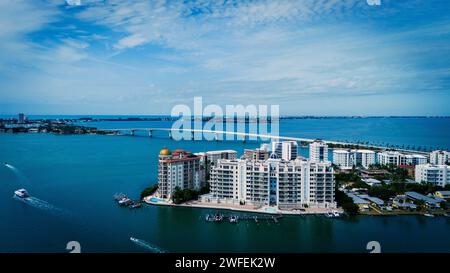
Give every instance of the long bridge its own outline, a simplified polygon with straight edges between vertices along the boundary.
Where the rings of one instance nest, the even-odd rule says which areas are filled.
[[[256,140],[260,139],[262,141],[272,140],[285,141],[293,141],[307,143],[311,143],[318,140],[311,138],[305,138],[286,136],[240,132],[217,130],[200,129],[180,128],[175,129],[173,128],[117,128],[113,129],[98,129],[102,131],[109,132],[115,134],[122,135],[128,131],[128,135],[134,136],[136,132],[141,131],[146,132],[149,137],[152,137],[154,132],[158,131],[167,132],[170,139],[173,139],[173,132],[177,133],[186,132],[191,134],[190,140],[196,140],[195,137],[195,133],[208,134],[214,134],[213,140],[217,141],[224,139],[219,136],[228,135],[232,135],[234,141],[234,136],[240,137],[243,142],[245,142],[247,138],[251,140]],[[409,153],[411,153],[427,155],[429,153],[421,151],[397,148],[376,145],[361,143],[355,143],[338,141],[324,140],[321,139],[324,143],[338,146],[349,147],[353,146],[361,148],[386,150],[386,149]],[[185,138],[183,136],[183,140],[189,140]],[[203,140],[203,137],[199,140]]]

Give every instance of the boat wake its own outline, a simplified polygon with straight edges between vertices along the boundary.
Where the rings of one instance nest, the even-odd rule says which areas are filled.
[[[19,181],[19,182],[28,184],[29,180],[21,171],[12,165],[8,163],[5,163],[4,166],[10,169],[17,177]]]
[[[45,201],[35,197],[30,197],[22,198],[15,196],[13,198],[22,202],[32,207],[34,207],[42,210],[47,211],[55,215],[64,215],[68,214],[64,210],[57,207]]]
[[[165,251],[155,246],[154,246],[147,242],[143,240],[132,237],[130,237],[130,240],[137,245],[148,250],[149,250],[154,253],[165,253]]]

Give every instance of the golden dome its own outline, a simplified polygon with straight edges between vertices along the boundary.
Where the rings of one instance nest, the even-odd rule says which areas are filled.
[[[160,151],[159,155],[163,156],[167,156],[171,154],[170,150],[165,147]]]

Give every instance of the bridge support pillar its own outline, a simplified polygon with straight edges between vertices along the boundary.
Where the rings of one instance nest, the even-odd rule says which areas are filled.
[[[194,132],[191,132],[191,140],[194,141],[195,139],[195,137]]]
[[[135,134],[135,130],[131,130],[130,133],[131,131],[131,136],[134,136]]]
[[[168,133],[169,139],[172,139],[172,132],[170,130]]]
[[[149,130],[148,133],[148,135],[151,139],[152,135],[152,130]]]
[[[215,133],[214,135],[214,139],[215,141],[219,141],[219,138],[218,133]]]

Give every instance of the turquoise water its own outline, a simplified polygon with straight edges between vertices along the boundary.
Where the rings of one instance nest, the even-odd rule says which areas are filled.
[[[180,147],[195,152],[219,149],[235,149],[240,153],[246,148],[258,147],[258,143],[185,141],[177,142],[157,136],[153,138],[143,137],[83,135],[77,136],[62,136],[46,134],[0,134],[0,162],[9,162],[15,169],[0,165],[0,220],[0,252],[66,252],[66,244],[70,241],[79,241],[84,252],[153,252],[144,245],[150,245],[153,249],[171,252],[220,252],[224,251],[239,252],[366,252],[366,242],[375,240],[381,243],[382,251],[393,252],[405,251],[450,252],[450,219],[442,217],[430,218],[419,216],[377,217],[358,217],[351,219],[329,219],[321,216],[285,217],[277,223],[264,223],[240,222],[236,224],[225,223],[217,224],[204,222],[204,215],[215,210],[148,206],[135,210],[118,207],[111,197],[116,193],[122,192],[136,199],[142,189],[155,183],[157,178],[157,155],[163,145],[173,149]],[[409,142],[418,142],[428,136],[427,129],[419,126],[422,130],[413,134],[414,129],[403,129],[393,138]],[[33,198],[49,206],[42,208],[13,198],[13,191],[25,187]],[[300,122],[304,132],[319,135],[322,126],[324,137],[331,129],[323,125],[315,125],[311,128]],[[433,142],[443,146],[449,146],[448,131],[441,128]],[[348,125],[348,136],[353,135],[353,129],[365,126]],[[432,123],[429,128],[449,121],[443,119]],[[143,244],[132,243],[130,237],[139,238]],[[344,134],[342,127],[340,134]]]

